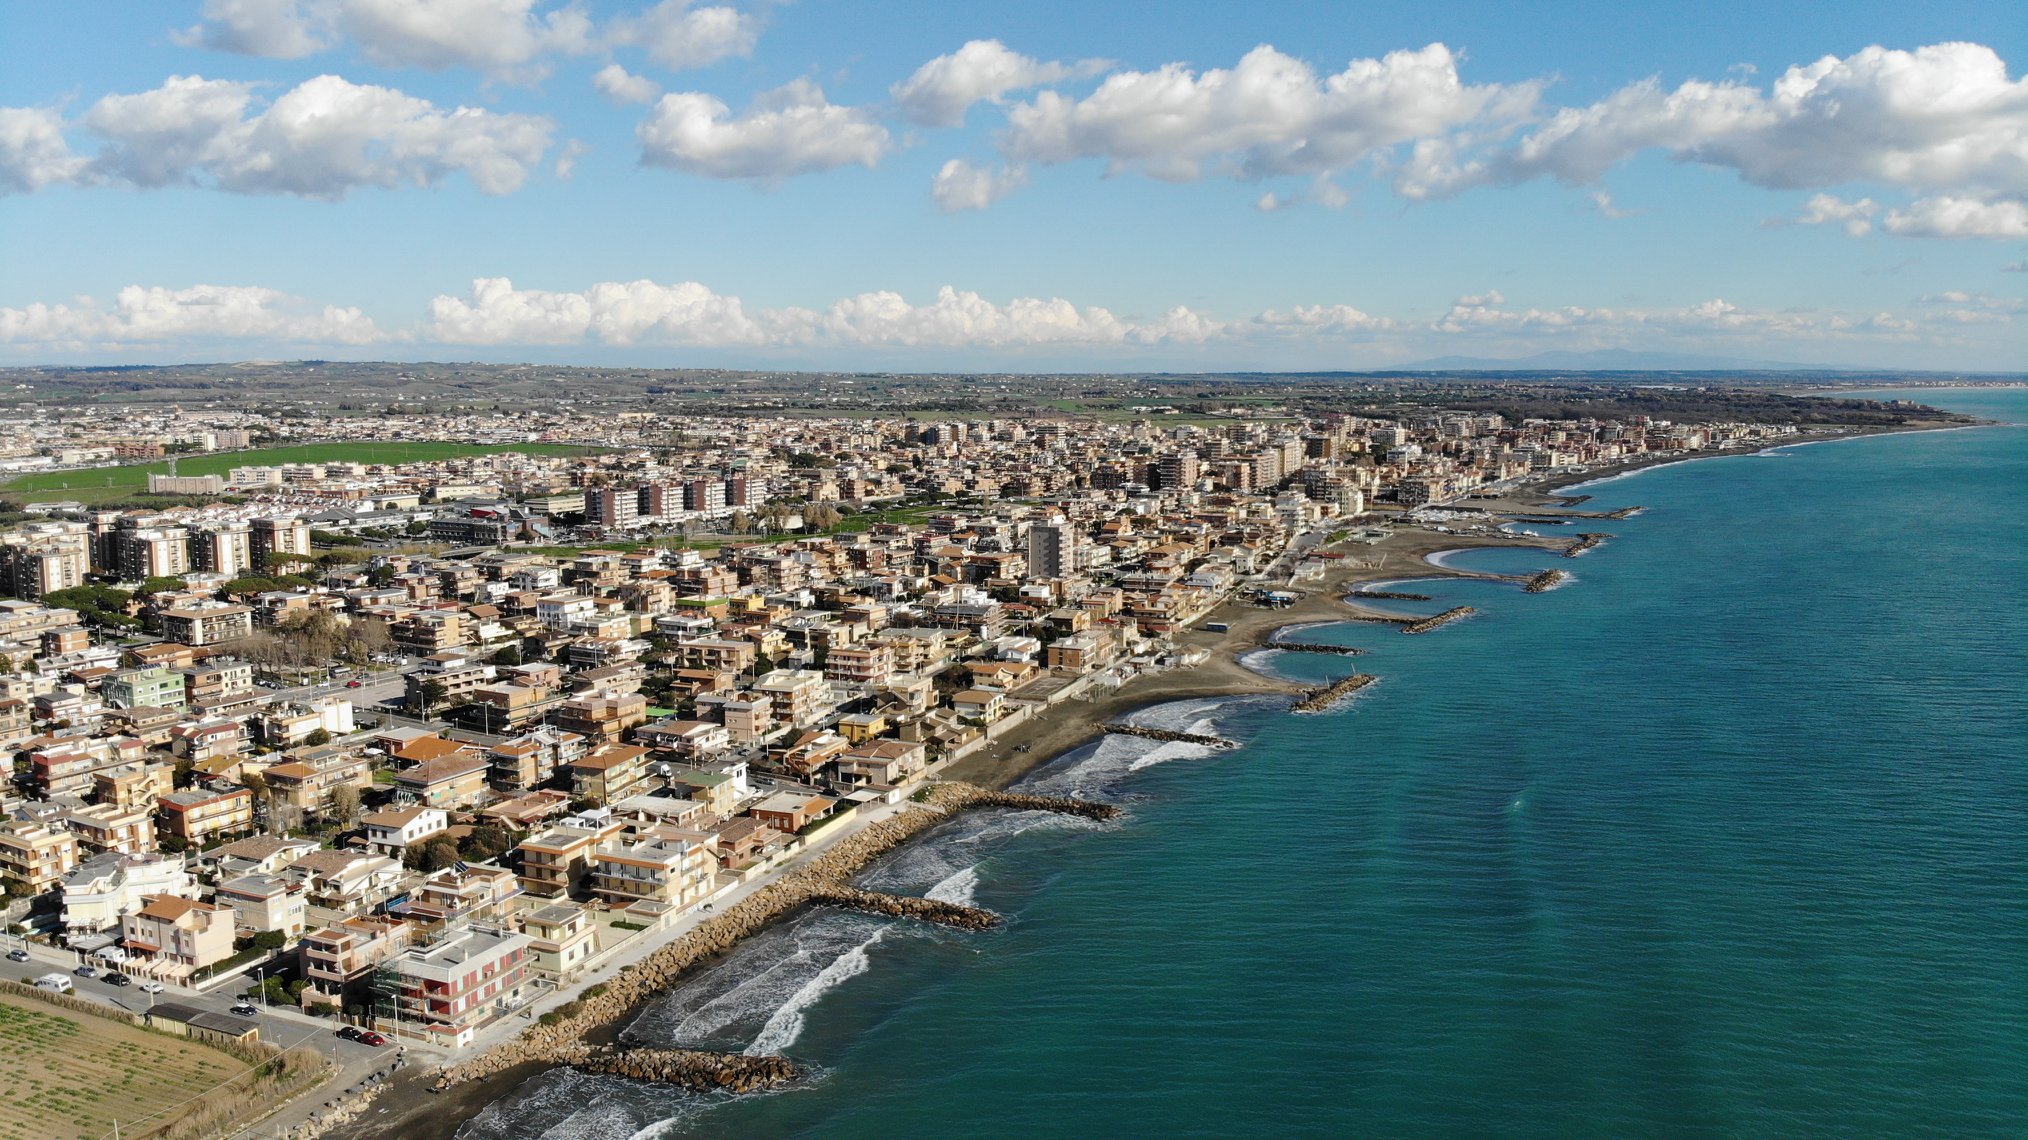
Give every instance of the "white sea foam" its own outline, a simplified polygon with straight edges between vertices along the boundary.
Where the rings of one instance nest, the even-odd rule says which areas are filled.
[[[750,1055],[779,1054],[795,1042],[805,1028],[807,1011],[824,995],[851,979],[867,972],[871,968],[870,949],[885,936],[890,927],[881,926],[862,942],[842,954],[795,991],[788,1002],[775,1011],[756,1038],[744,1051]]]
[[[974,904],[980,880],[977,865],[961,868],[934,885],[925,893],[925,897],[931,900],[969,906]]]

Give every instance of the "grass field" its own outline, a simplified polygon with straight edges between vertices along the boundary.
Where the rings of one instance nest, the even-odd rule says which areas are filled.
[[[117,1119],[125,1136],[141,1136],[169,1119],[160,1114],[214,1088],[248,1068],[244,1061],[196,1042],[166,1036],[103,1018],[71,1012],[30,999],[0,992],[0,1140],[52,1140],[59,1137],[95,1138],[110,1135]]]
[[[437,442],[338,441],[276,447],[245,451],[191,454],[177,458],[178,475],[227,475],[232,467],[317,462],[407,463],[518,451],[534,455],[573,455],[598,450],[572,444],[468,444]],[[148,473],[168,473],[167,460],[125,466],[36,473],[20,476],[0,486],[0,493],[32,502],[71,499],[88,502],[127,497],[146,491]]]

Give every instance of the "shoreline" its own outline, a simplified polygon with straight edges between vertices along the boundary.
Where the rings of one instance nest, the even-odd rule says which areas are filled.
[[[1242,658],[1272,645],[1284,631],[1349,622],[1377,614],[1347,599],[1352,590],[1378,582],[1505,576],[1455,569],[1429,558],[1468,550],[1529,548],[1561,553],[1577,536],[1467,535],[1402,525],[1374,544],[1339,545],[1343,558],[1329,564],[1321,578],[1295,586],[1304,593],[1294,604],[1275,610],[1228,598],[1173,638],[1174,650],[1204,649],[1206,656],[1195,664],[1133,678],[1105,697],[1050,708],[947,769],[937,780],[999,791],[1104,736],[1103,725],[1145,709],[1183,701],[1275,695],[1297,701],[1311,686],[1270,676],[1246,665]],[[500,1067],[439,1092],[429,1087],[439,1069],[418,1067],[396,1079],[371,1116],[336,1125],[329,1133],[361,1140],[447,1140],[481,1111],[532,1078],[559,1066],[540,1059]],[[1756,454],[1784,446],[1916,431],[1951,430],[1984,424],[1928,423],[1809,432],[1752,447],[1654,457],[1526,482],[1495,498],[1457,505],[1495,515],[1568,513],[1582,517],[1571,497],[1556,491],[1671,464]],[[583,1036],[588,1043],[612,1039],[644,1004],[730,953],[734,945],[760,928],[759,924],[714,951],[694,957],[669,982]],[[869,860],[904,845],[947,816],[940,814],[889,839],[856,832],[840,838],[879,846]],[[807,905],[773,915],[767,923],[794,919]],[[478,1059],[451,1057],[439,1068],[448,1070]],[[1229,628],[1213,634],[1202,627],[1222,621]],[[790,868],[777,883],[795,876],[801,868]],[[494,1049],[521,1040],[519,1033]]]

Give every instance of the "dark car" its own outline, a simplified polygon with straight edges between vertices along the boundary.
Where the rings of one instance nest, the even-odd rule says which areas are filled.
[[[8,960],[16,962],[25,962],[30,960],[30,954],[24,949],[18,948],[8,950],[6,956]]]
[[[360,1035],[360,1041],[369,1046],[377,1047],[387,1045],[387,1038],[377,1032],[366,1031]]]
[[[249,1018],[257,1016],[259,1011],[255,1005],[243,1002],[230,1007],[230,1012],[235,1015]]]
[[[114,970],[104,974],[102,979],[106,984],[116,987],[124,987],[132,984],[132,980],[127,974]]]
[[[336,1030],[336,1036],[345,1040],[360,1041],[364,1035],[362,1031],[355,1026],[347,1025]]]

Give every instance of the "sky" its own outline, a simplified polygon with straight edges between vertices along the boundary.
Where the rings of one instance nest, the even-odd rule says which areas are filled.
[[[919,371],[1318,370],[1614,348],[1820,365],[2028,371],[2028,6],[1991,0],[1836,4],[1503,2],[844,3],[834,0],[70,0],[0,5],[0,364],[128,364],[302,358]]]

